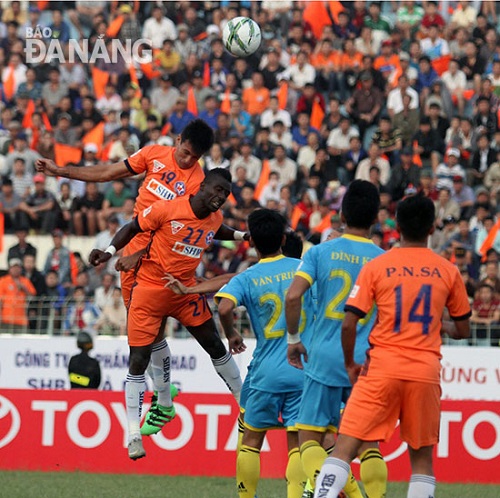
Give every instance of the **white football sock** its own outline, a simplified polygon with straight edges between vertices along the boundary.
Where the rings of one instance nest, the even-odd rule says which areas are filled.
[[[316,479],[316,484],[314,498],[337,498],[347,482],[349,474],[350,467],[348,463],[342,460],[332,457],[328,457],[325,461],[317,478]]]
[[[242,382],[239,370],[233,357],[229,351],[222,358],[216,359],[212,359],[212,362],[216,371],[225,383],[239,404],[239,402],[242,386]]]
[[[140,375],[134,375],[128,374],[126,379],[125,394],[127,416],[129,441],[135,436],[140,435],[140,423],[143,401],[146,387],[144,374]]]
[[[427,475],[417,474],[413,474],[411,477],[408,491],[407,498],[434,498],[434,494],[436,483],[435,477]]]
[[[151,356],[151,365],[153,373],[153,384],[154,388],[158,393],[158,402],[161,406],[168,407],[172,406],[172,400],[170,390],[170,379],[171,353],[167,342],[164,338],[162,341],[153,345]]]

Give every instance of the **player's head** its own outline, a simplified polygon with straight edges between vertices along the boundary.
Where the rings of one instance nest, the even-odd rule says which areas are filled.
[[[285,256],[293,258],[300,259],[302,255],[303,249],[303,242],[299,235],[291,229],[287,229],[285,233],[285,242],[282,246],[282,251]]]
[[[188,124],[177,139],[176,143],[175,158],[178,164],[181,169],[188,169],[194,166],[202,155],[208,152],[214,143],[214,133],[212,129],[206,122],[201,119],[195,119]]]
[[[364,180],[354,180],[350,185],[342,200],[342,215],[348,227],[360,229],[369,229],[376,220],[380,204],[380,199],[378,189],[371,183]]]
[[[277,253],[280,249],[284,241],[284,234],[287,223],[285,218],[278,212],[270,209],[259,209],[252,212],[248,218],[248,226],[251,238],[256,248],[262,257]]]
[[[221,168],[216,168],[211,170],[207,173],[198,193],[195,196],[201,198],[203,206],[210,211],[214,212],[221,208],[226,201],[231,192],[231,174],[227,169]]]
[[[406,198],[399,202],[396,215],[396,219],[399,230],[405,240],[411,242],[426,242],[429,235],[433,231],[435,216],[435,209],[434,204],[431,199],[421,194],[417,194]]]

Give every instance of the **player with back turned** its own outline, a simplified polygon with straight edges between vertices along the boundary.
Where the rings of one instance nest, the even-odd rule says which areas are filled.
[[[150,435],[159,431],[163,425],[172,419],[175,413],[170,394],[170,352],[164,337],[165,320],[170,316],[181,322],[210,354],[217,371],[236,396],[241,392],[241,380],[238,369],[231,354],[227,352],[219,336],[205,297],[200,295],[179,296],[164,286],[163,277],[167,271],[186,285],[193,285],[195,281],[195,272],[205,250],[211,243],[215,234],[222,224],[223,216],[220,209],[231,192],[231,176],[227,170],[217,168],[208,172],[196,195],[169,201],[160,200],[145,209],[115,235],[109,248],[105,251],[94,249],[89,257],[93,266],[108,261],[115,250],[122,249],[137,233],[150,232],[150,238],[146,253],[142,258],[135,272],[135,280],[129,303],[127,332],[130,349],[130,362],[125,391],[129,434],[129,458],[136,459],[145,456],[141,435]],[[158,389],[158,403],[148,412],[143,428],[139,428],[141,411],[145,388],[145,372],[153,350],[160,344],[164,350],[165,361],[155,376],[155,385]],[[238,353],[245,349],[241,336],[235,331],[231,331],[231,352]]]
[[[377,218],[379,206],[379,194],[375,186],[368,181],[354,180],[343,197],[341,215],[346,228],[342,236],[315,246],[306,253],[287,294],[286,303],[286,317],[289,336],[288,357],[291,364],[303,369],[302,356],[306,362],[303,398],[297,424],[299,435],[301,460],[310,483],[314,488],[316,477],[328,454],[322,446],[326,433],[338,429],[342,403],[350,396],[352,386],[343,364],[340,336],[345,302],[363,265],[383,252],[369,238],[369,229]],[[387,477],[387,468],[376,443],[371,442],[364,445],[360,452],[361,476],[367,495],[371,498],[381,498],[385,496]],[[297,333],[302,295],[314,284],[316,285],[317,299],[317,308],[310,347],[306,348]],[[373,309],[358,327],[358,339],[355,355],[358,361],[363,361],[368,345],[368,337],[377,313]],[[350,497],[359,498],[363,497],[352,474],[344,490]]]
[[[300,461],[297,432],[294,426],[298,414],[302,392],[303,373],[289,365],[286,359],[286,326],[284,312],[284,298],[301,260],[283,256],[281,248],[285,240],[286,221],[279,212],[267,209],[259,209],[249,214],[248,223],[250,235],[259,256],[259,262],[231,279],[216,295],[221,323],[226,333],[230,334],[234,326],[234,310],[238,305],[246,307],[257,341],[251,364],[251,375],[246,379],[247,389],[244,405],[244,431],[241,448],[237,458],[237,490],[239,496],[254,497],[260,475],[260,452],[267,430],[282,426],[287,429],[289,459],[286,471],[288,498],[301,498],[306,478]],[[307,344],[314,313],[311,292],[305,295],[299,331],[303,340]]]
[[[354,386],[343,415],[337,442],[331,457],[327,458],[317,479],[315,498],[336,498],[348,478],[349,466],[364,441],[381,441],[390,439],[399,418],[401,439],[408,443],[412,472],[407,498],[433,498],[435,487],[432,459],[433,448],[439,439],[440,407],[441,334],[445,333],[456,340],[469,337],[470,307],[464,283],[457,267],[427,248],[428,237],[434,229],[435,209],[431,200],[420,194],[403,199],[398,206],[396,219],[401,238],[401,247],[393,249],[364,265],[345,305],[345,316],[342,327],[342,345],[346,369]],[[369,313],[375,303],[378,310],[378,319],[369,337],[371,347],[364,367],[354,355],[357,323]],[[443,311],[446,306],[452,321],[442,322]]]

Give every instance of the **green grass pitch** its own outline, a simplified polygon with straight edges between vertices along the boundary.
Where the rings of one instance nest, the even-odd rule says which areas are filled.
[[[5,472],[0,472],[1,496],[12,498],[145,498],[153,497],[172,498],[233,498],[237,497],[234,479],[226,478],[189,477],[175,476],[90,474],[82,473]],[[500,494],[500,486],[489,485],[459,484],[448,484],[438,483],[435,498],[498,498]],[[259,498],[286,498],[286,486],[284,480],[272,479],[263,479],[259,484],[258,492]],[[389,483],[387,497],[402,498],[406,497],[407,483]]]

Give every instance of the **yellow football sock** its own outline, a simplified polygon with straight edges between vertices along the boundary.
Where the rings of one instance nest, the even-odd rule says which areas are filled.
[[[307,479],[304,489],[304,491],[308,491],[314,493],[314,488],[311,483],[309,479]]]
[[[252,498],[255,496],[260,474],[260,450],[244,445],[242,445],[237,457],[237,467],[236,471],[238,495],[245,498]]]
[[[364,498],[361,492],[357,482],[351,470],[350,469],[347,482],[344,488],[345,493],[347,494],[349,498]]]
[[[286,470],[287,492],[287,498],[301,498],[304,490],[305,483],[307,478],[303,469],[300,457],[300,453],[298,448],[293,448],[288,454],[288,464]]]
[[[369,448],[360,455],[360,460],[361,464],[360,469],[360,476],[363,483],[367,498],[385,498],[386,494],[388,473],[386,464],[379,450],[375,448]]]
[[[316,479],[327,456],[326,452],[317,441],[311,440],[302,444],[300,448],[300,455],[302,464],[304,471],[312,486],[315,487]]]

